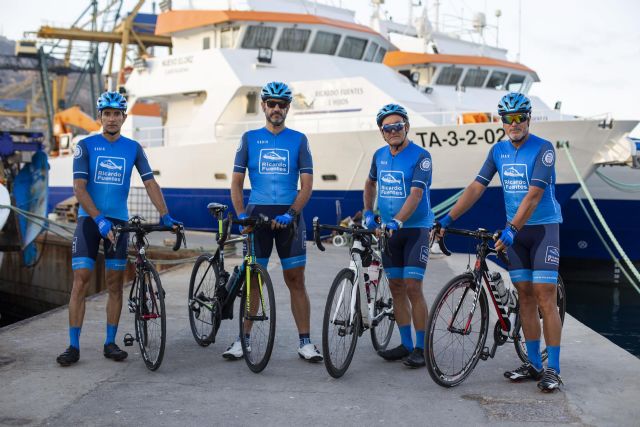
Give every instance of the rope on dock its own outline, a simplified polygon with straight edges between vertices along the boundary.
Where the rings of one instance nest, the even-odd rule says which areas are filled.
[[[635,276],[636,282],[626,273],[624,267],[608,246],[604,238],[597,229],[595,223],[582,203],[580,203],[591,224],[612,257],[613,261],[619,266],[639,294],[640,292],[640,273],[628,257],[626,253],[613,234],[592,197],[589,190],[581,176],[570,152],[569,147],[567,142],[559,141],[558,144],[564,151],[583,191],[596,217],[630,272]]]
[[[594,172],[606,183],[612,187],[624,192],[632,193],[636,193],[640,192],[640,184],[623,183],[612,178],[607,176],[598,170]]]

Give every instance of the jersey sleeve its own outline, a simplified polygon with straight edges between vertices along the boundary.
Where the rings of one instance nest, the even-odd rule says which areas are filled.
[[[86,144],[84,140],[81,140],[76,146],[74,150],[73,171],[73,179],[80,179],[89,180],[89,153]]]
[[[313,174],[313,166],[312,157],[307,137],[304,135],[302,135],[300,148],[299,151],[299,158],[298,162],[299,166],[299,174]]]
[[[370,180],[375,181],[373,182],[377,181],[377,173],[376,154],[378,153],[374,153],[372,160],[370,169],[369,174],[368,176]]]
[[[555,151],[553,145],[547,142],[542,145],[536,158],[531,176],[530,185],[532,185],[544,189],[550,184],[554,172],[555,158]]]
[[[243,133],[240,144],[236,152],[234,163],[234,172],[245,173],[248,165],[248,140],[247,133]]]
[[[138,171],[143,182],[154,178],[153,172],[151,168],[145,153],[141,145],[138,142],[135,162],[135,166]]]
[[[415,166],[412,178],[411,187],[415,187],[420,188],[426,191],[430,186],[431,182],[432,170],[432,160],[430,154],[427,152],[423,152],[419,157]]]
[[[494,158],[494,145],[491,149],[488,154],[484,164],[474,180],[485,186],[488,186],[497,171],[496,164]]]

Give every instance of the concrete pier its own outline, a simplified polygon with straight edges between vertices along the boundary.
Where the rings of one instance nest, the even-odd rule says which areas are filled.
[[[337,381],[328,375],[322,363],[310,364],[300,359],[296,352],[298,339],[279,263],[273,258],[268,268],[274,281],[277,303],[277,335],[271,362],[261,374],[251,373],[243,361],[226,361],[220,356],[238,333],[238,319],[223,322],[216,343],[203,349],[194,342],[189,326],[186,303],[191,264],[176,268],[160,275],[167,293],[168,339],[163,364],[157,372],[147,371],[136,346],[124,348],[131,354],[124,362],[113,362],[101,356],[105,333],[105,292],[88,299],[81,339],[81,361],[73,367],[60,368],[54,358],[68,346],[67,309],[63,307],[28,320],[0,329],[0,425],[197,425],[332,425],[588,425],[637,426],[640,419],[640,360],[567,315],[563,332],[561,361],[564,386],[561,392],[541,394],[533,382],[514,384],[503,378],[502,372],[521,364],[511,343],[500,347],[494,359],[479,363],[474,371],[462,385],[446,390],[433,382],[425,369],[409,370],[400,363],[385,362],[374,353],[368,332],[359,340],[354,359],[346,375]],[[322,315],[329,287],[336,272],[348,263],[347,249],[331,247],[322,254],[310,243],[308,253],[307,285],[312,307],[312,340],[320,347]],[[467,265],[467,255],[455,255],[448,258],[433,256],[429,263],[424,289],[429,306],[442,285]],[[124,308],[117,339],[121,346],[123,333],[133,332],[133,316]],[[399,343],[399,333],[395,330],[391,345]],[[486,344],[492,343],[491,333]]]

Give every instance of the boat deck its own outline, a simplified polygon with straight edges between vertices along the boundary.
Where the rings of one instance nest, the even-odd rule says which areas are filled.
[[[191,264],[164,272],[161,277],[167,292],[168,340],[163,364],[157,372],[146,370],[137,346],[125,348],[131,353],[126,361],[117,363],[106,359],[101,355],[105,332],[105,292],[88,298],[81,340],[81,361],[73,367],[58,367],[54,359],[68,344],[66,306],[0,329],[0,425],[231,425],[411,425],[520,425],[524,423],[587,425],[637,425],[640,409],[637,400],[640,395],[640,360],[567,315],[563,333],[562,362],[563,390],[554,394],[541,394],[533,382],[515,384],[503,379],[502,372],[520,363],[511,343],[499,348],[494,359],[480,363],[463,385],[446,390],[433,382],[425,369],[409,370],[400,363],[385,362],[374,353],[368,332],[360,339],[353,362],[345,376],[337,380],[330,377],[322,364],[308,364],[296,355],[298,338],[279,264],[272,259],[270,265],[276,292],[278,315],[276,343],[270,363],[262,374],[251,373],[243,361],[226,361],[220,356],[237,334],[237,320],[223,322],[216,343],[206,348],[198,346],[191,335],[186,308],[186,297]],[[321,341],[321,324],[326,294],[336,271],[347,262],[346,249],[331,247],[323,254],[310,244],[308,250],[307,286],[312,306],[312,338],[318,346]],[[458,254],[447,259],[435,254],[430,261],[424,289],[429,305],[443,283],[466,266],[468,256]],[[132,315],[124,308],[117,338],[119,345],[125,332],[133,332]],[[399,343],[399,334],[395,330],[391,345]]]

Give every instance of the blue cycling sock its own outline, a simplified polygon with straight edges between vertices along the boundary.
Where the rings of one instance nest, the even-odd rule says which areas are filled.
[[[106,339],[104,344],[107,345],[115,342],[115,338],[117,331],[118,325],[107,324],[106,333]]]
[[[416,330],[416,343],[414,347],[419,348],[424,350],[425,346],[425,337],[426,331],[422,330]]]
[[[526,344],[528,359],[532,366],[538,370],[542,370],[542,363],[540,349],[540,340],[528,340],[524,343]]]
[[[400,331],[401,341],[402,345],[410,351],[413,351],[414,345],[413,347],[413,343],[411,331],[411,324],[406,324],[408,325],[398,326]]]
[[[304,345],[311,344],[310,335],[311,334],[308,333],[304,334],[299,334],[299,347],[303,347]]]
[[[74,347],[79,350],[80,346],[79,345],[79,340],[81,331],[81,327],[70,327],[69,329],[70,345]]]
[[[554,368],[559,375],[560,372],[560,346],[547,346],[548,358],[548,368]]]

